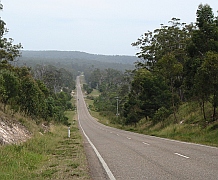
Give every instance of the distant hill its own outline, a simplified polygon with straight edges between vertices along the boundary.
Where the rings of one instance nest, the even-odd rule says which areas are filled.
[[[25,65],[26,66],[34,68],[37,65],[49,65],[49,64],[58,68],[64,68],[74,72],[79,71],[90,71],[97,68],[102,69],[114,69],[125,72],[127,70],[132,70],[135,68],[134,64],[138,59],[139,58],[133,56],[105,55],[99,55],[76,51],[22,51],[22,55],[16,63],[16,65],[21,66]]]
[[[112,55],[105,55],[91,54],[83,52],[75,51],[22,51],[22,55],[21,59],[39,59],[50,60],[52,59],[57,60],[61,60],[65,59],[70,60],[76,60],[74,59],[81,60],[91,60],[103,62],[115,63],[128,64],[133,65],[138,59],[138,58],[134,56],[130,56]]]

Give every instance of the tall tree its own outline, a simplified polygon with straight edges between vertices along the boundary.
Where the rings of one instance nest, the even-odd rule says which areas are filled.
[[[161,75],[165,80],[165,82],[169,85],[171,92],[171,101],[173,109],[175,121],[177,122],[178,121],[176,115],[176,106],[175,97],[177,96],[176,89],[176,82],[179,81],[182,76],[183,68],[182,64],[179,62],[177,60],[174,54],[168,54],[164,56],[163,56],[161,60],[159,60],[156,67],[157,67],[157,73]]]
[[[211,7],[207,4],[206,5],[200,4],[197,11],[196,16],[197,16],[196,21],[197,28],[193,33],[190,44],[189,43],[188,49],[189,55],[192,57],[198,57],[203,58],[206,52],[211,51],[213,51],[218,52],[218,26],[216,22],[216,16],[215,18]]]
[[[127,101],[124,106],[124,115],[127,119],[126,124],[136,123],[142,118],[146,117],[147,118],[152,118],[157,110],[162,107],[168,108],[170,107],[169,103],[170,93],[167,86],[163,80],[161,76],[157,76],[153,73],[145,69],[139,69],[139,70],[135,72],[135,74],[134,78],[132,82],[132,88]]]
[[[211,95],[209,90],[212,84],[205,85],[210,81],[206,81],[209,79],[208,74],[212,72],[210,72],[208,68],[206,74],[205,67],[206,60],[208,63],[208,52],[212,52],[216,54],[218,51],[218,24],[217,17],[215,17],[211,7],[207,4],[200,4],[196,13],[197,19],[196,17],[196,22],[197,28],[193,32],[192,36],[188,44],[187,49],[189,56],[189,58],[185,61],[184,70],[185,79],[184,83],[186,90],[191,98],[193,97],[201,101],[201,106],[203,111],[205,122],[206,120],[205,107],[204,109],[205,104],[209,99]]]
[[[205,113],[204,107],[204,103],[205,101],[209,101],[212,104],[213,108],[213,113],[211,117],[212,121],[215,121],[216,119],[216,109],[218,105],[218,53],[210,52],[209,51],[206,55],[205,59],[198,71],[198,72],[196,75],[196,84],[199,86],[195,87],[199,90],[196,90],[197,95],[199,96],[202,102],[202,106],[204,115],[205,122],[207,119]]]
[[[181,23],[179,18],[172,18],[172,19],[169,23],[170,25],[168,26],[161,24],[161,28],[157,29],[152,32],[149,31],[142,36],[134,43],[132,43],[132,46],[136,46],[139,47],[140,51],[136,55],[142,60],[136,63],[137,66],[147,68],[148,70],[152,70],[157,62],[165,55],[169,53],[173,53],[178,61],[182,63],[183,64],[186,57],[186,46],[187,42],[191,36],[191,33],[194,27],[193,24],[187,25],[185,23]]]

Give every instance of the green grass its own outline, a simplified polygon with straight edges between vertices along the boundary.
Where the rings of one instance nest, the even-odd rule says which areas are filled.
[[[201,128],[203,127],[197,126],[192,126],[188,124],[172,124],[162,129],[150,131],[151,132],[147,134],[151,134],[157,136],[173,139],[180,140],[188,142],[198,143],[203,144],[214,146],[218,146],[218,131],[216,130],[208,130],[208,128],[204,129]]]
[[[86,103],[88,106],[89,107],[93,106],[93,103],[94,101],[90,99],[86,99]]]
[[[34,170],[39,166],[40,162],[44,161],[46,160],[46,156],[42,156],[44,155],[29,150],[23,146],[21,145],[14,145],[12,146],[7,146],[3,148],[0,148],[0,155],[1,153],[0,160],[0,179],[8,180],[11,179],[28,179],[32,178],[32,174],[30,172]]]
[[[142,127],[138,126],[138,130],[139,130],[145,134],[153,135],[167,138],[190,142],[202,144],[214,146],[218,146],[218,121],[212,123],[206,124],[199,106],[197,103],[192,102],[190,103],[185,103],[182,105],[180,107],[177,114],[178,121],[176,124],[172,115],[168,117],[169,118],[153,126],[148,126]],[[211,107],[209,103],[204,110],[208,113],[206,114],[211,114]]]
[[[95,97],[100,95],[100,92],[98,90],[94,89],[93,90],[90,94],[88,95],[93,96]]]
[[[49,133],[42,134],[38,132],[30,139],[26,142],[22,144],[18,145],[9,145],[0,147],[0,179],[5,180],[25,180],[29,179],[33,180],[50,179],[90,179],[88,171],[88,166],[83,147],[83,143],[81,135],[79,131],[77,122],[74,118],[75,112],[69,111],[65,113],[69,117],[71,125],[71,136],[72,137],[68,138],[68,127],[61,125],[52,125]]]

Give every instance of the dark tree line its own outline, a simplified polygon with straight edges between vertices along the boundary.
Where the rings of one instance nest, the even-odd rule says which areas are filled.
[[[102,71],[96,69],[88,78],[92,88],[96,88],[97,84],[99,89],[102,93],[100,97],[95,100],[95,104],[100,112],[103,108],[115,113],[116,101],[114,97],[118,96],[121,102],[120,114],[125,124],[136,124],[140,119],[144,118],[151,119],[154,124],[166,118],[172,113],[176,122],[178,122],[177,111],[179,106],[182,102],[193,101],[198,101],[202,110],[204,122],[211,122],[217,120],[218,92],[218,16],[215,16],[210,6],[200,4],[196,13],[196,22],[191,24],[181,23],[179,18],[172,18],[168,25],[161,24],[160,28],[153,31],[149,31],[143,34],[136,42],[132,43],[133,46],[137,46],[140,50],[137,54],[139,59],[136,63],[136,69],[126,74],[111,71],[111,74],[108,70]],[[210,115],[205,112],[205,103],[210,103],[212,107]],[[123,80],[128,78],[128,81]]]

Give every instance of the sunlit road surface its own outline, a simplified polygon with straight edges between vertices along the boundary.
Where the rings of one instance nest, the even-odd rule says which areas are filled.
[[[108,179],[127,180],[131,179],[144,180],[144,179],[159,180],[179,179],[184,180],[218,180],[218,148],[190,143],[171,140],[150,136],[129,132],[105,126],[99,123],[93,118],[90,115],[84,101],[79,81],[77,77],[77,87],[78,109],[77,107],[79,121],[82,131],[98,157],[99,160],[107,173]]]

